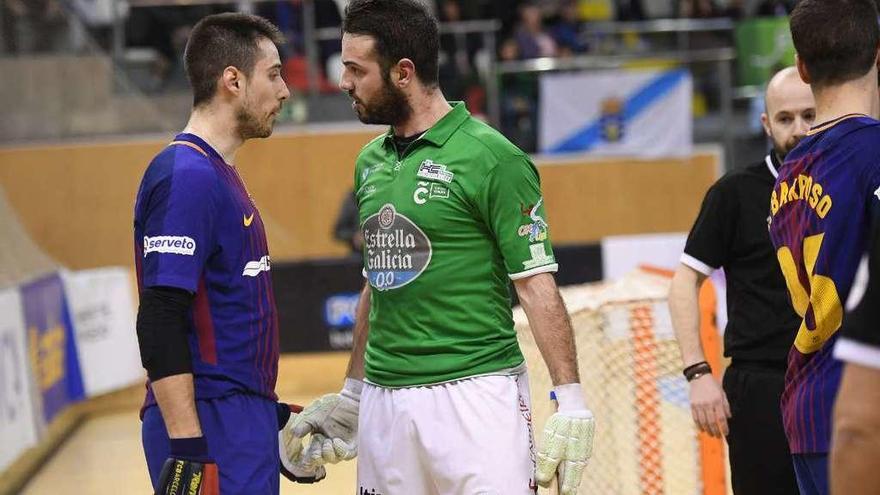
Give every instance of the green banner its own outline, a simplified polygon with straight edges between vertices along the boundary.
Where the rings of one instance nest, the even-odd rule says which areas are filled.
[[[739,86],[756,85],[763,85],[773,73],[786,66],[793,65],[795,52],[789,29],[788,17],[768,17],[752,19],[740,22],[737,26],[735,31],[737,53],[738,81]]]

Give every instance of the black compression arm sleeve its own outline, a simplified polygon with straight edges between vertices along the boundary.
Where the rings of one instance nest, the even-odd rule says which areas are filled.
[[[187,318],[193,299],[192,294],[185,290],[166,287],[153,287],[142,290],[136,325],[142,364],[152,382],[168,376],[193,372],[187,334]]]

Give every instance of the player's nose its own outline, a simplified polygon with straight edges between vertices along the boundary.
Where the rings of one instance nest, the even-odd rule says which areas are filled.
[[[342,91],[346,92],[350,92],[354,87],[350,80],[344,75],[340,78],[338,85],[338,86]]]

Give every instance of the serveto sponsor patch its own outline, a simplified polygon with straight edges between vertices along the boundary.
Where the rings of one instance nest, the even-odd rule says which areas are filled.
[[[152,237],[144,236],[143,241],[143,253],[145,257],[152,252],[193,256],[196,249],[196,241],[190,237],[184,236],[156,236]]]
[[[432,256],[432,248],[430,240],[418,226],[404,215],[398,213],[393,205],[385,204],[379,211],[366,219],[363,225],[363,230],[366,253],[364,264],[368,279],[371,285],[379,290],[397,289],[413,281],[427,268]]]

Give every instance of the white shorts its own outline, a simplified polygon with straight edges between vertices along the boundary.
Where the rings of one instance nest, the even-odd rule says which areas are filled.
[[[391,389],[366,383],[361,396],[359,419],[358,494],[395,495],[532,495],[536,494],[534,441],[531,424],[531,411],[527,374],[508,376],[482,376],[432,386]]]

